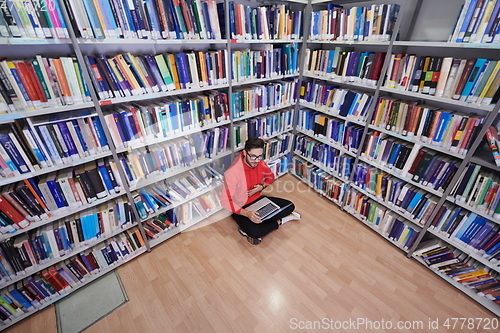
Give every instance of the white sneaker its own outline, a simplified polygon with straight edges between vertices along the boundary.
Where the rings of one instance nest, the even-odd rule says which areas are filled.
[[[291,214],[281,219],[281,225],[293,220],[300,220],[301,218],[300,214],[296,212],[292,212]]]

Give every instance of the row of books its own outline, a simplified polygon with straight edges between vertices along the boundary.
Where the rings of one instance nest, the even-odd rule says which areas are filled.
[[[105,120],[116,148],[132,147],[163,141],[171,137],[182,135],[183,132],[188,132],[224,121],[229,120],[229,112],[227,100],[227,94],[214,91],[182,98],[166,98],[157,100],[153,102],[140,102],[128,104],[120,104],[104,110]]]
[[[467,210],[452,204],[446,204],[441,207],[433,221],[428,228],[449,239],[452,244],[457,244],[462,246],[466,249],[481,256],[495,264],[499,263],[500,256],[496,256],[500,248],[500,238],[498,224]]]
[[[476,292],[478,296],[482,296],[492,301],[496,304],[500,305],[500,280],[493,273],[489,273],[489,269],[482,264],[462,251],[443,245],[437,240],[433,239],[421,245],[420,249],[414,252],[414,255],[419,256],[429,268],[438,271],[442,274],[447,276],[463,286]]]
[[[338,150],[333,147],[315,140],[305,135],[297,135],[294,148],[294,152],[321,165],[323,169],[330,173],[332,173],[345,181],[349,178],[353,169],[355,157],[343,154]]]
[[[293,128],[293,121],[294,109],[286,110],[273,113],[268,115],[264,115],[252,118],[246,121],[246,130],[244,134],[250,137],[258,137],[263,139],[267,139],[277,135],[277,134],[292,130]],[[240,138],[240,142],[243,142]]]
[[[229,127],[224,126],[202,132],[194,133],[187,137],[180,138],[170,141],[168,145],[162,145],[156,144],[152,145],[147,148],[139,148],[134,150],[125,157],[120,157],[120,162],[125,172],[130,186],[133,187],[142,179],[168,174],[185,167],[191,166],[195,162],[200,161],[206,158],[213,158],[214,156],[227,150],[228,146]]]
[[[472,144],[474,138],[485,118],[477,114],[469,114],[430,107],[412,102],[407,102],[392,98],[380,97],[376,106],[370,123],[374,126],[407,137],[412,141],[418,141],[449,150],[450,152],[465,155]],[[321,109],[330,114],[342,116],[359,121],[365,121],[367,110],[372,100],[371,95],[351,91],[320,83],[303,82],[301,88],[301,104]]]
[[[158,215],[146,221],[143,225],[146,235],[150,239],[154,239],[159,237],[164,233],[178,226],[190,223],[197,217],[204,217],[209,213],[215,211],[220,205],[220,188],[205,195],[197,197],[190,201]]]
[[[23,234],[10,239],[0,244],[2,250],[0,262],[0,274],[7,273],[9,274],[2,276],[4,282],[17,275],[35,270],[38,265],[43,265],[57,258],[68,256],[100,239],[110,236],[112,232],[132,225],[132,218],[129,205],[126,200],[120,199],[100,206],[57,223],[51,224],[28,234]]]
[[[459,202],[486,215],[487,215],[496,220],[500,220],[500,180],[498,176],[498,172],[489,169],[473,163],[469,163],[460,176],[460,178],[453,189],[450,194],[456,202]]]
[[[216,2],[212,0],[192,0],[146,1],[147,2],[132,1],[110,0],[95,2],[80,0],[70,0],[69,5],[72,16],[71,21],[78,38],[121,38],[144,39],[222,39],[220,23],[224,24],[224,16],[220,17]],[[223,6],[219,9],[224,11]]]
[[[389,41],[394,31],[396,22],[400,8],[400,4],[376,4],[364,7],[339,8],[339,6],[332,4],[328,4],[326,10],[311,12],[310,40],[335,41]]]
[[[43,38],[70,38],[67,26],[61,10],[62,3],[58,0],[50,1],[34,1],[18,2],[9,0],[4,2],[0,11],[0,37]]]
[[[87,114],[72,121],[65,117],[53,117],[51,122],[48,117],[42,117],[33,121],[30,125],[20,120],[0,128],[0,175],[5,178],[14,177],[24,174],[41,170],[56,165],[70,165],[77,161],[107,152],[109,148],[102,126],[97,116]]]
[[[298,78],[289,78],[265,84],[255,84],[233,89],[232,96],[232,115],[234,120],[244,116],[251,115],[257,112],[264,112],[275,108],[279,108],[294,105],[297,99]]]
[[[206,165],[188,172],[174,179],[170,179],[145,188],[140,189],[132,194],[141,219],[143,220],[147,219],[149,215],[153,214],[159,210],[184,200],[201,190],[206,189],[210,186],[214,186],[213,179],[221,179],[222,175],[208,165]]]
[[[419,230],[411,226],[411,223],[397,215],[387,210],[376,202],[353,188],[351,188],[346,193],[346,199],[345,206],[346,210],[372,226],[379,231],[381,235],[391,240],[397,245],[407,251],[413,244],[419,233]]]
[[[340,205],[343,200],[344,194],[347,188],[347,183],[339,180],[317,167],[297,156],[294,156],[293,161],[293,171],[296,176],[303,180],[319,193],[334,202]]]
[[[320,112],[306,109],[300,109],[297,119],[297,123],[296,127],[299,131],[304,132],[311,136],[326,140],[331,143],[337,145],[337,149],[343,146],[344,140],[346,137],[346,126],[344,122],[331,117],[329,117]]]
[[[437,198],[423,190],[413,185],[407,183],[380,170],[365,164],[358,163],[354,171],[353,184],[363,190],[376,197],[379,202],[383,203],[392,210],[417,223],[423,226],[430,216],[438,202]]]
[[[500,1],[496,0],[487,1],[467,0],[461,8],[456,24],[450,35],[448,42],[467,43],[500,43]]]
[[[347,89],[342,89],[339,87],[320,82],[302,81],[300,95],[300,100],[303,105],[318,108],[330,114],[348,118],[349,119],[360,121],[366,121],[367,113],[373,100],[373,95],[366,93],[354,91]]]
[[[300,109],[299,112],[297,124],[297,128],[310,134],[327,140],[354,153],[356,153],[362,143],[361,140],[363,132],[363,127],[355,124],[347,124],[332,117],[328,116],[321,112],[304,109]]]
[[[293,142],[293,134],[289,132],[275,138],[271,138],[273,139],[266,140],[263,149],[263,159],[268,160],[272,160],[277,158],[281,155],[289,153],[291,150]]]
[[[13,183],[3,187],[1,191],[0,202],[0,232],[5,233],[13,232],[18,229],[26,228],[31,222],[35,222],[71,212],[71,210],[90,204],[97,200],[123,191],[122,182],[116,164],[110,159],[83,164],[73,169],[63,170],[46,174],[40,177],[30,178],[18,183]]]
[[[83,78],[82,68],[75,56],[52,58],[36,56],[36,58],[27,60],[4,60],[0,61],[0,108],[0,112],[13,112],[25,110],[33,110],[43,108],[47,108],[64,105],[79,104],[86,102],[91,102],[91,97],[88,85]]]
[[[131,229],[112,238],[94,247],[44,270],[29,276],[2,292],[0,303],[0,318],[3,322],[8,323],[26,313],[32,312],[52,302],[61,295],[69,293],[72,289],[77,288],[100,273],[127,261],[133,256],[139,253],[145,246],[144,240],[138,230]]]
[[[465,155],[472,144],[479,131],[485,118],[475,113],[465,113],[421,105],[413,102],[407,102],[391,98],[381,97],[378,102],[373,114],[371,125],[409,138],[413,141],[418,141],[448,150],[454,154]]]
[[[269,78],[278,78],[284,75],[291,75],[298,74],[299,58],[298,60],[299,50],[299,46],[294,44],[274,45],[271,44],[267,45],[259,45],[260,48],[264,48],[264,50],[255,50],[231,51],[230,61],[231,67],[231,79],[235,82],[242,82],[250,80]]]
[[[135,56],[129,53],[119,54],[115,56],[108,56],[104,54],[84,57],[92,78],[94,86],[99,95],[100,99],[105,99],[134,96],[185,89],[192,89],[229,83],[226,72],[226,49],[217,51],[193,51],[151,55]]]
[[[449,57],[418,56],[411,54],[392,54],[384,84],[384,87],[457,100],[464,102],[485,105],[495,104],[499,97],[500,77],[500,61],[481,58],[464,59]]]
[[[233,135],[236,149],[242,149],[245,143],[249,137],[258,137],[263,139],[266,141],[271,138],[278,136],[278,142],[274,139],[268,140],[272,144],[285,140],[287,141],[283,144],[280,145],[283,146],[275,151],[278,155],[287,151],[292,140],[291,134],[283,132],[292,130],[291,124],[293,117],[293,110],[282,112],[266,117],[264,116],[251,119],[245,122],[236,123],[232,126],[234,130]],[[271,152],[266,159],[273,159],[276,154]]]
[[[371,161],[371,164],[387,168],[402,177],[410,177],[412,181],[434,189],[435,191],[442,192],[446,189],[451,180],[458,169],[459,161],[452,157],[441,154],[435,153],[417,144],[413,145],[401,140],[392,138],[386,138],[379,132],[368,133],[363,147],[361,156],[367,161]]]
[[[351,51],[353,48],[336,47],[335,49],[329,50],[313,50],[307,49],[304,61],[305,67],[304,74],[309,75],[314,75],[336,80],[343,82],[352,82],[371,86],[375,86],[380,77],[386,53],[380,52],[359,52]]]
[[[296,128],[300,130],[305,131],[317,137],[323,137],[342,146],[344,139],[346,125],[344,121],[341,121],[317,111],[305,109],[300,109],[298,115]]]
[[[281,4],[277,5],[261,6],[255,8],[247,5],[240,4],[230,1],[229,3],[229,12],[230,22],[229,26],[231,39],[244,40],[258,39],[263,40],[275,39],[284,40],[297,40],[301,38],[302,34],[302,11],[297,10],[293,10],[287,5]]]

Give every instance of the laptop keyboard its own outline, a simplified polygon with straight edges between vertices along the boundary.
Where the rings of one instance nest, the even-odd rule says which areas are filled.
[[[270,203],[268,203],[268,204],[264,206],[257,210],[257,213],[258,211],[260,217],[266,216],[276,210],[276,207]]]

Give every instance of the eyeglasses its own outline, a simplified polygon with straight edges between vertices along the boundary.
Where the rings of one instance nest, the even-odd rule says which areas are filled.
[[[264,159],[263,158],[263,155],[260,155],[256,156],[258,155],[249,154],[247,153],[248,158],[253,161],[260,160]]]

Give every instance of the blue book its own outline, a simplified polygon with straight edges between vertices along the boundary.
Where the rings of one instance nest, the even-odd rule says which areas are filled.
[[[450,122],[453,117],[452,113],[448,112],[442,112],[440,116],[438,128],[435,133],[434,137],[432,138],[433,142],[439,143],[443,141],[443,137]]]
[[[180,18],[177,17],[174,6],[173,1],[166,1],[168,8],[167,12],[167,16],[172,25],[172,29],[175,33],[176,38],[179,39],[185,38],[185,37],[182,32],[181,24],[183,25],[185,30],[185,23],[182,17]],[[226,25],[222,25],[221,30],[226,27],[224,26]],[[219,5],[218,3],[217,6],[217,10],[219,10]],[[224,6],[224,3],[219,4]]]
[[[79,156],[79,155],[72,137],[67,125],[66,122],[58,122],[56,125],[58,126],[59,130],[61,133],[64,143],[65,143],[68,150],[69,156],[75,156],[73,155]]]
[[[150,193],[142,189],[141,194],[144,198],[145,201],[150,208],[154,211],[158,210],[159,208],[159,204],[158,206],[157,202],[160,202],[162,207],[166,205],[162,202],[156,199],[156,197]]]
[[[471,0],[463,21],[462,25],[459,31],[459,33],[457,37],[456,42],[461,43],[463,42],[467,29],[471,20],[476,7],[477,1],[479,0]]]
[[[101,123],[98,117],[92,117],[91,120],[96,132],[99,143],[101,147],[102,148],[106,150],[107,150],[108,143],[106,137]]]
[[[408,205],[406,209],[407,211],[412,212],[417,205],[420,201],[424,195],[425,194],[418,192],[420,191],[416,191],[414,196],[413,197],[413,198]]]
[[[82,230],[83,238],[84,241],[88,240],[92,238],[91,235],[92,232],[89,229],[89,216],[87,215],[81,215],[80,217],[80,221]]]
[[[93,270],[92,266],[90,265],[89,261],[85,255],[81,253],[77,255],[81,260],[81,261],[87,270],[88,272],[92,272]]]
[[[485,255],[491,255],[493,254],[500,249],[500,242],[498,243],[491,248],[490,250],[486,251]]]
[[[472,239],[481,228],[486,224],[487,220],[486,218],[480,217],[476,217],[471,224],[467,229],[461,236],[457,237],[465,243],[468,244],[470,243]]]
[[[156,32],[157,36],[154,37],[159,37],[162,35],[161,32],[162,29],[159,20],[157,11],[156,6],[153,0],[144,0],[144,1],[146,8],[149,20],[148,21],[150,25],[150,29],[152,32]]]
[[[10,290],[9,289],[8,293],[12,299],[13,298],[16,301],[24,308],[27,310],[32,309],[33,307],[33,305],[15,288]]]
[[[62,191],[59,186],[59,185],[55,179],[55,172],[47,177],[46,183],[55,202],[58,208],[63,208],[68,206],[68,205]]]
[[[105,186],[109,193],[110,193],[115,190],[114,189],[113,183],[111,179],[105,164],[104,165],[104,161],[100,160],[98,163],[97,169]]]
[[[391,152],[387,161],[387,165],[390,166],[394,165],[394,164],[401,149],[402,145],[398,143],[394,143],[392,148],[392,152]]]
[[[20,174],[26,173],[32,171],[28,165],[28,161],[24,160],[19,151],[17,146],[13,142],[8,133],[0,133],[0,143],[10,158],[12,163],[15,165],[15,169],[19,170]],[[13,171],[12,169],[13,165],[9,165],[9,168]]]
[[[83,0],[83,4],[91,25],[93,31],[94,37],[95,38],[105,38],[104,34],[103,33],[103,28],[100,23],[98,17],[97,11],[92,0]]]
[[[471,213],[464,222],[460,228],[456,233],[454,237],[458,239],[462,239],[461,238],[474,223],[476,223],[476,221],[478,218],[477,214]]]
[[[363,21],[364,15],[365,7],[359,7],[357,8],[356,17],[356,24],[355,31],[354,40],[363,40],[364,30],[364,19]]]
[[[445,232],[447,232],[449,228],[453,223],[459,216],[462,211],[462,208],[457,208],[449,219],[444,223],[446,224],[442,226],[441,230]]]
[[[60,250],[66,250],[64,251],[71,249],[71,247],[69,241],[68,235],[64,226],[62,226],[54,230],[55,235],[57,232],[56,239],[59,238],[60,248]]]
[[[493,229],[495,225],[495,223],[487,221],[486,222],[471,239],[470,243],[469,241],[469,246],[474,247],[472,248],[477,248],[477,245],[482,242]]]
[[[86,143],[81,130],[77,121],[75,120],[71,121],[72,124],[79,141],[82,147],[85,152],[88,152],[89,149]]]
[[[476,81],[480,75],[486,68],[489,62],[489,60],[485,59],[477,59],[473,68],[471,72],[461,93],[460,100],[461,101],[465,101],[469,95],[473,88]]]
[[[136,207],[140,217],[143,220],[145,220],[148,216],[149,215],[143,202],[140,194],[136,194],[134,197],[134,203]]]

